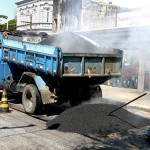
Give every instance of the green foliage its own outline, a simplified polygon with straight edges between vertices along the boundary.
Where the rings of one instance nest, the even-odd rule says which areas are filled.
[[[9,17],[5,15],[0,15],[0,18],[7,19]]]
[[[8,30],[16,30],[16,19],[11,19],[13,20],[9,20],[8,23]],[[7,26],[7,23],[3,23],[5,24],[0,24],[0,30],[6,30]]]
[[[16,30],[16,19],[11,19],[13,20],[9,20],[8,23],[8,29],[11,30]]]
[[[1,24],[0,26],[0,30],[6,30],[6,25],[5,24]]]

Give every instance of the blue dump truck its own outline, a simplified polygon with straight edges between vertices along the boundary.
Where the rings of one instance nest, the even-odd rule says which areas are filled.
[[[88,100],[92,97],[97,94],[102,97],[102,92],[100,86],[102,84],[106,81],[112,78],[121,76],[122,60],[123,54],[122,50],[114,49],[109,49],[96,46],[87,41],[78,35],[74,33],[65,33],[55,34],[44,37],[38,36],[32,36],[27,34],[20,36],[16,36],[10,35],[5,39],[1,33],[0,36],[0,53],[1,57],[0,66],[1,73],[0,74],[0,88],[8,91],[16,95],[18,100],[21,100],[26,113],[31,114],[36,114],[42,109],[45,104],[62,104],[69,101],[72,106],[77,105],[84,101]]]

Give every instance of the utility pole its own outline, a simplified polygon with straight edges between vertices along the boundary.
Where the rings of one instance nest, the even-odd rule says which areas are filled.
[[[8,31],[9,26],[8,25],[8,21],[6,24],[6,30]]]
[[[144,83],[145,69],[145,64],[143,56],[141,58],[140,56],[139,64],[139,68],[138,81],[138,90],[143,92],[144,90]]]
[[[33,18],[33,14],[37,12],[35,8],[32,10],[27,12],[26,14],[22,13],[21,15],[25,16],[23,15],[28,16],[29,16],[29,21],[23,21],[21,22],[28,23],[29,24],[29,28],[31,32],[32,30]]]
[[[32,14],[30,14],[30,31],[32,31]]]

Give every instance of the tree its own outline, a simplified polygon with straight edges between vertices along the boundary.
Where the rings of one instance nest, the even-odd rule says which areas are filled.
[[[0,24],[0,30],[6,30],[6,28],[5,24]],[[9,17],[5,15],[0,15],[0,19],[7,19]]]
[[[9,17],[5,15],[0,15],[0,18],[7,19]]]
[[[12,30],[10,31],[15,30],[16,30],[16,19],[11,19],[13,20],[9,20],[8,23],[8,30]],[[2,23],[4,24],[0,24],[0,30],[6,30],[7,27],[7,23]]]
[[[8,23],[8,29],[11,30],[16,30],[16,19],[11,19],[13,20],[9,20]]]

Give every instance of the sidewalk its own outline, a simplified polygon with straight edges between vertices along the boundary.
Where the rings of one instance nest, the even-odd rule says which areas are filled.
[[[142,92],[135,89],[124,88],[108,86],[106,85],[101,85],[103,97],[105,99],[109,99],[109,101],[113,101],[113,103],[126,103],[136,98],[145,93],[147,93],[146,95],[129,104],[127,107],[133,107],[138,109],[142,109],[143,111],[143,109],[147,111],[150,111],[150,91]]]

